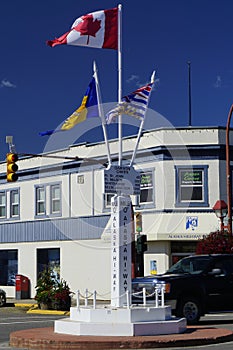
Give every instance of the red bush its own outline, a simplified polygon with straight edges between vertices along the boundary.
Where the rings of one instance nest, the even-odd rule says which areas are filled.
[[[217,253],[224,254],[222,253],[228,254],[233,253],[233,237],[229,235],[227,231],[215,231],[217,232],[212,232],[197,243],[196,252],[196,254],[212,254]]]

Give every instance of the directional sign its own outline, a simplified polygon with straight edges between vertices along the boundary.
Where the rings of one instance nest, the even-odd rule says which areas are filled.
[[[113,194],[136,195],[140,195],[140,186],[141,178],[140,173],[136,171],[133,167],[119,166],[112,166],[108,169],[104,170],[104,192],[107,193]]]

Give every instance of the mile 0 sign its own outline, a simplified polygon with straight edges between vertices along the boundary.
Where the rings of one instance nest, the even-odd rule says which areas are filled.
[[[140,173],[136,171],[133,167],[121,166],[116,165],[104,170],[104,192],[110,194],[133,195],[140,195],[140,186],[141,178]]]

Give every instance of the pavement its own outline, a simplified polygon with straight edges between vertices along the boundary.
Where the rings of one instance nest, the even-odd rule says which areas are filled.
[[[52,350],[59,350],[74,349],[85,350],[124,349],[150,349],[170,347],[182,347],[221,343],[231,341],[233,341],[233,332],[227,329],[211,327],[212,326],[187,326],[185,333],[151,336],[134,336],[130,337],[120,336],[79,336],[54,333],[53,327],[39,328],[30,329],[12,332],[10,335],[10,346],[17,348]],[[14,304],[15,307],[21,307],[28,308],[27,313],[52,314],[69,316],[69,312],[50,310],[42,310],[38,309],[37,304],[34,299],[24,300],[16,300],[12,299],[6,301]]]

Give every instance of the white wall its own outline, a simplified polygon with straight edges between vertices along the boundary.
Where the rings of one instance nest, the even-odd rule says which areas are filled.
[[[31,287],[31,297],[35,297],[35,287],[37,282],[36,278],[37,270],[36,262],[37,249],[54,248],[60,248],[60,255],[61,277],[67,281],[72,291],[75,292],[79,289],[82,294],[83,294],[86,288],[91,292],[96,289],[99,295],[99,299],[103,298],[110,298],[110,281],[111,275],[110,268],[111,264],[110,255],[110,244],[100,240],[84,240],[82,241],[71,241],[61,242],[57,241],[51,242],[8,244],[4,245],[4,249],[18,249],[18,274],[22,274],[29,278]],[[15,298],[15,286],[1,286],[6,292],[8,298]]]
[[[169,262],[170,248],[170,242],[158,241],[156,242],[151,242],[148,246],[148,251],[145,253],[144,258],[144,275],[146,276],[151,274],[151,268],[150,264],[151,260],[155,260],[157,264],[157,274],[161,274],[165,272],[169,267],[170,266]]]

